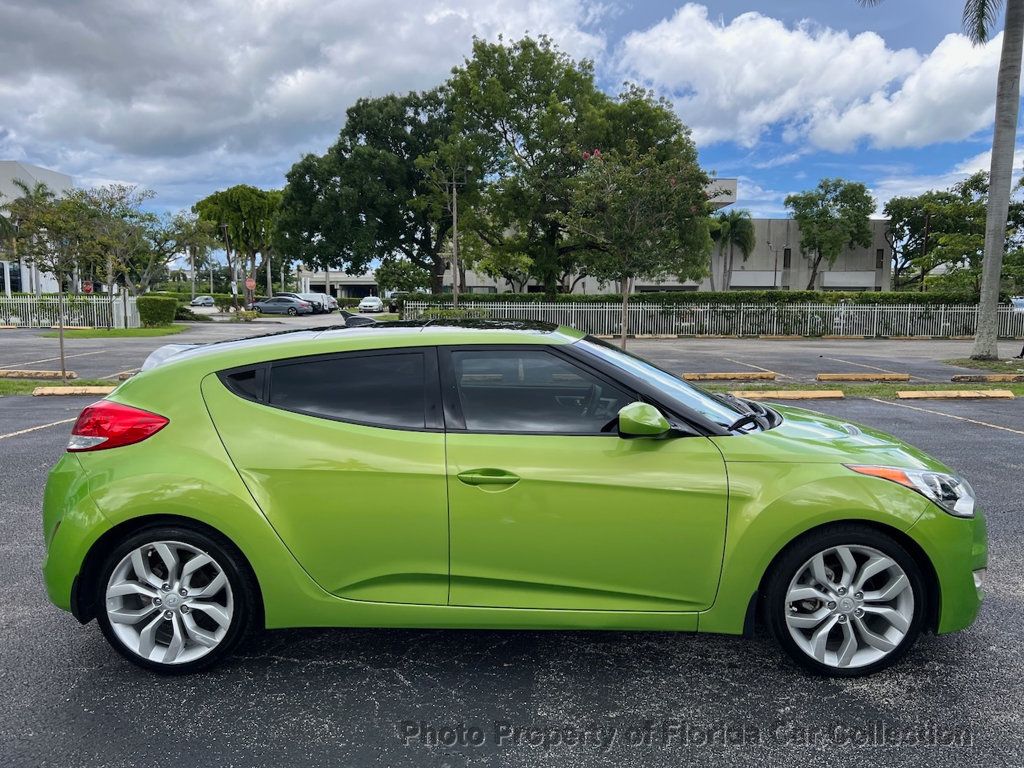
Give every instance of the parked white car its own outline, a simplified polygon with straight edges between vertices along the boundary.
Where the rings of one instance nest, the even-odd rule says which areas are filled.
[[[383,311],[383,302],[378,296],[367,296],[361,300],[358,306],[358,310],[361,312],[379,312]]]

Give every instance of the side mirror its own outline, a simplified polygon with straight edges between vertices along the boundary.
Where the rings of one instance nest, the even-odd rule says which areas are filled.
[[[618,431],[619,437],[627,439],[634,438],[656,438],[665,436],[672,430],[669,422],[655,406],[641,402],[634,402],[623,407],[618,413]]]

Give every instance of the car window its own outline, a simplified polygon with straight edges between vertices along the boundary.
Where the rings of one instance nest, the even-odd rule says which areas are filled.
[[[451,353],[451,364],[466,429],[473,431],[574,434],[598,434],[616,417],[618,410],[635,399],[623,390],[558,356],[544,350],[499,349],[495,350],[456,350]]]
[[[270,405],[334,419],[384,426],[420,429],[425,428],[426,392],[425,367],[423,353],[416,352],[375,355],[348,355],[290,363],[277,363],[271,368]]]

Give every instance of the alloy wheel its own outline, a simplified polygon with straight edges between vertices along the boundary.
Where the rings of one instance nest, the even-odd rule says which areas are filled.
[[[784,607],[786,625],[797,646],[809,657],[824,665],[839,669],[862,667],[880,661],[898,648],[909,633],[914,617],[915,597],[910,578],[895,559],[872,547],[856,544],[829,547],[815,554],[798,569],[787,590]]]
[[[223,567],[211,555],[192,545],[177,541],[155,541],[140,546],[128,553],[112,571],[105,590],[105,610],[113,632],[125,647],[144,659],[161,664],[184,664],[204,657],[220,644],[230,628],[234,612],[234,601],[231,586]]]

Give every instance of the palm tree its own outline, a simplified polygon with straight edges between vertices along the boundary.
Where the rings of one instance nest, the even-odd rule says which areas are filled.
[[[753,250],[755,243],[754,229],[750,211],[738,209],[720,213],[716,219],[717,229],[713,236],[718,245],[720,254],[728,247],[723,278],[723,290],[728,291],[730,287],[734,264],[734,254],[736,247],[740,250],[743,261],[747,260]]]
[[[985,360],[998,359],[998,309],[1000,284],[1017,128],[1020,96],[1021,61],[1024,50],[1024,0],[1007,0],[996,95],[996,107],[990,171],[990,185],[987,208],[983,270],[979,304],[977,332],[971,358]],[[965,32],[975,45],[987,42],[997,22],[1004,0],[964,0],[963,23]],[[882,0],[858,0],[863,6],[877,6]]]

